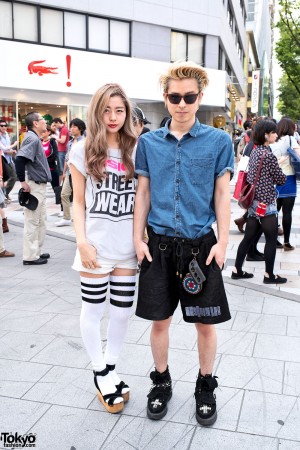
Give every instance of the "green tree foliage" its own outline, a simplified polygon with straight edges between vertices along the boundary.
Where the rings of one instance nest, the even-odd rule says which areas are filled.
[[[290,117],[294,121],[299,120],[300,116],[299,94],[294,86],[288,79],[284,74],[280,80],[279,93],[280,91],[279,97],[279,101],[277,105],[277,108],[281,115]]]
[[[280,93],[279,97],[280,101],[278,107],[279,111],[284,115],[288,115],[295,120],[300,118],[300,104],[299,100],[300,92],[300,13],[300,0],[279,0],[280,13],[280,20],[276,25],[280,31],[280,37],[275,48],[277,59],[283,71],[283,76],[280,81],[279,89]],[[296,104],[298,99],[298,105]]]

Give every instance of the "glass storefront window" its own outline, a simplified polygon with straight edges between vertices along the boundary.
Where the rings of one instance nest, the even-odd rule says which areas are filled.
[[[77,118],[78,118],[82,120],[86,123],[87,121],[87,113],[88,107],[86,106],[73,105],[69,105],[68,110],[69,111],[68,118],[68,125],[72,119]]]
[[[12,5],[9,3],[5,1],[0,1],[0,37],[11,39],[12,39]]]
[[[6,121],[8,125],[7,131],[11,138],[11,141],[14,142],[18,137],[18,124],[16,110],[17,106],[16,102],[13,102],[0,100],[0,120]]]

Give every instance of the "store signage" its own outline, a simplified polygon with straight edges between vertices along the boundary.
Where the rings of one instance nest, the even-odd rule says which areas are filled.
[[[1,89],[9,88],[17,91],[16,97],[20,102],[29,90],[41,93],[67,94],[93,95],[99,87],[107,83],[119,83],[131,99],[142,99],[146,101],[162,101],[162,94],[158,80],[160,75],[168,69],[169,63],[158,61],[104,54],[100,53],[54,47],[10,41],[4,41],[0,39],[0,51],[5,52],[5,63],[1,69]],[[206,69],[210,83],[204,94],[201,104],[211,106],[224,107],[226,96],[226,72],[213,69]]]
[[[258,112],[259,104],[259,95],[260,75],[260,71],[258,70],[252,72],[252,82],[251,101],[251,111],[252,113],[256,113]]]

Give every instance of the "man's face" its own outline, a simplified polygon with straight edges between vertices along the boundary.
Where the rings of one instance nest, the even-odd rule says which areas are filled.
[[[81,131],[80,130],[76,125],[72,125],[70,128],[70,132],[73,137],[79,137],[81,135]]]
[[[7,130],[7,126],[5,122],[0,122],[0,133],[4,134]]]
[[[60,130],[63,126],[64,125],[59,122],[54,122],[55,125],[58,130]]]
[[[191,123],[191,126],[194,122],[196,113],[200,105],[203,93],[199,93],[197,80],[193,79],[184,79],[180,80],[170,80],[168,88],[168,92],[164,93],[164,97],[167,108],[169,112],[172,117],[172,121],[182,124],[186,123],[187,124]],[[177,98],[176,94],[179,95],[180,100],[178,104],[171,103]],[[188,101],[194,101],[194,103],[188,103]],[[185,101],[182,97],[187,96]]]
[[[47,131],[47,125],[45,120],[40,114],[38,118],[38,119],[34,121],[33,120],[34,129],[39,136],[41,137],[43,133]]]

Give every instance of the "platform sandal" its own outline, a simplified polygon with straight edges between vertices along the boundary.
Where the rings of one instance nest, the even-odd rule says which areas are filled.
[[[114,404],[114,402],[117,398],[119,399],[122,397],[118,391],[117,390],[113,393],[105,394],[107,395],[102,395],[102,394],[97,381],[97,376],[101,376],[103,377],[109,374],[109,370],[110,369],[106,368],[99,372],[97,371],[93,371],[94,375],[94,383],[98,391],[97,395],[100,401],[106,409],[109,412],[113,414],[118,413],[122,411],[124,407],[124,399],[122,402]]]
[[[125,381],[120,381],[120,383],[116,385],[117,393],[118,393],[123,397],[124,403],[128,402],[130,395],[130,389],[128,385],[123,382]],[[106,364],[106,368],[110,371],[116,370],[115,369],[115,365],[112,365]]]

